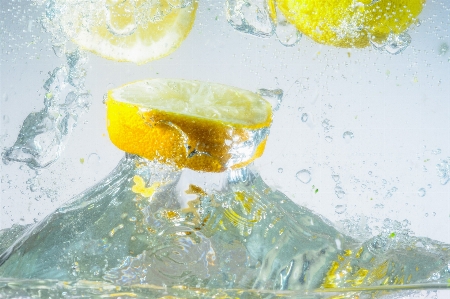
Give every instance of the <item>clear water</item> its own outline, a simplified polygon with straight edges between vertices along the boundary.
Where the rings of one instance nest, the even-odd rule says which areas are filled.
[[[74,285],[78,281],[117,286],[161,286],[171,288],[178,286],[211,290],[223,289],[310,292],[328,288],[332,290],[427,283],[445,286],[449,278],[450,246],[430,239],[413,237],[398,223],[386,220],[382,232],[375,237],[362,241],[342,234],[327,220],[309,210],[294,203],[283,194],[270,188],[257,174],[246,168],[225,173],[220,185],[210,183],[210,187],[200,187],[192,175],[177,171],[167,166],[128,154],[110,175],[101,182],[79,195],[34,226],[13,228],[2,232],[0,263],[0,277],[23,280],[48,285],[56,293],[64,280]],[[17,280],[4,283],[1,293],[6,294]]]

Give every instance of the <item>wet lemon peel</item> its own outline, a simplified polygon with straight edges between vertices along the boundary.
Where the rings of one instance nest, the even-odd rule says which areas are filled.
[[[355,0],[308,0],[304,1],[294,0],[270,0],[269,3],[276,2],[276,7],[280,10],[290,23],[295,25],[297,29],[317,42],[324,44],[347,48],[352,47],[360,48],[369,46],[371,40],[378,43],[382,43],[388,38],[389,34],[400,34],[417,21],[417,17],[420,13],[425,3],[425,0],[381,0],[377,1],[367,0],[353,1]],[[271,13],[272,20],[276,15]]]
[[[107,108],[107,127],[111,141],[119,148],[129,153],[136,154],[145,158],[172,165],[178,168],[188,168],[200,171],[217,172],[244,167],[262,155],[267,139],[267,135],[254,147],[252,156],[245,160],[229,164],[233,157],[230,151],[237,145],[242,145],[251,138],[254,131],[267,129],[271,126],[272,117],[270,104],[255,94],[251,94],[252,99],[247,99],[237,92],[236,97],[227,100],[232,105],[248,105],[250,109],[243,109],[247,114],[237,119],[230,119],[226,116],[221,117],[221,109],[228,109],[224,107],[217,107],[218,117],[202,117],[198,115],[191,115],[190,111],[179,113],[157,109],[151,109],[149,105],[129,103],[115,97],[120,94],[113,91],[108,91]],[[211,89],[217,88],[215,84],[200,83]],[[178,79],[178,84],[185,84]],[[154,82],[148,79],[150,85]],[[261,107],[252,107],[250,104]]]
[[[91,12],[89,21],[83,19],[83,11],[77,8],[73,9],[75,16],[67,15],[67,20],[62,19],[62,27],[72,41],[82,49],[92,52],[104,58],[120,62],[133,62],[137,64],[143,64],[167,56],[176,50],[187,37],[193,27],[199,0],[194,0],[184,8],[182,0],[161,0],[156,4],[147,2],[140,0],[123,2],[107,1],[103,6],[101,1],[89,3],[85,9]],[[126,34],[114,33],[112,28],[117,27],[136,26]],[[140,22],[139,17],[144,19],[143,23]],[[147,15],[142,15],[142,12],[147,12]],[[68,2],[72,5],[77,4]]]

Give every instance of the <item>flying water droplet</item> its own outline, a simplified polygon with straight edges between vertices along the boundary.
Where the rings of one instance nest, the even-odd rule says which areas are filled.
[[[345,194],[346,194],[342,187],[340,185],[336,185],[335,189],[335,193],[338,198],[340,199],[344,198]]]
[[[420,197],[424,197],[426,195],[426,191],[425,188],[421,188],[418,190],[418,194]]]
[[[354,136],[353,132],[349,131],[347,131],[343,133],[343,137],[345,140],[349,140],[354,138]]]
[[[339,214],[343,214],[346,211],[347,207],[346,205],[336,205],[335,208],[335,213]]]
[[[432,150],[431,153],[435,155],[437,155],[441,153],[441,149],[434,149],[436,150]]]
[[[308,114],[307,113],[303,113],[301,117],[301,121],[304,122],[306,122],[308,119]]]
[[[305,184],[309,183],[311,180],[311,174],[309,170],[304,169],[299,171],[296,174],[296,178],[300,181]]]

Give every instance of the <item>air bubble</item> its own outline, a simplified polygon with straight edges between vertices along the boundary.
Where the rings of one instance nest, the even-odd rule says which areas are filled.
[[[346,205],[336,205],[335,208],[335,213],[339,214],[343,214],[346,211],[347,207]]]
[[[304,122],[306,122],[308,119],[308,114],[307,113],[303,113],[301,117],[301,121]]]
[[[349,131],[347,131],[343,133],[343,137],[345,140],[349,140],[354,138],[354,136],[353,132]]]
[[[299,171],[298,171],[296,175],[296,178],[300,181],[305,184],[309,183],[311,180],[311,174],[309,170],[304,169]]]
[[[426,191],[425,188],[421,188],[418,190],[418,194],[420,197],[424,197],[426,195]]]

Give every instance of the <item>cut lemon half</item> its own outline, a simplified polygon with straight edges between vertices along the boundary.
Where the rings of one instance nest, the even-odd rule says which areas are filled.
[[[342,47],[365,47],[370,45],[370,41],[381,43],[387,39],[390,34],[399,34],[403,32],[412,24],[416,22],[417,18],[426,0],[308,0],[269,0],[269,8],[275,4],[285,16],[289,22],[295,25],[297,29],[314,40],[320,43]]]
[[[181,168],[188,168],[199,171],[216,172],[243,167],[262,155],[265,145],[272,119],[271,105],[259,95],[242,89],[211,83],[173,79],[150,79],[129,84],[109,91],[107,99],[107,127],[110,139],[119,148],[127,152]]]
[[[89,1],[71,0],[56,0],[57,13],[63,30],[71,40],[82,48],[93,52],[105,58],[117,61],[127,61],[142,64],[166,56],[176,50],[189,33],[193,25],[198,4],[197,0],[93,0]]]

